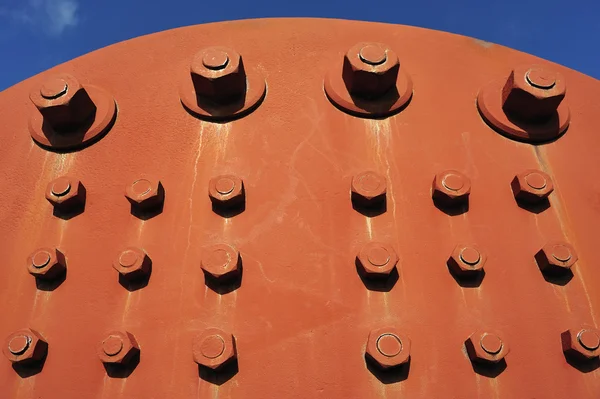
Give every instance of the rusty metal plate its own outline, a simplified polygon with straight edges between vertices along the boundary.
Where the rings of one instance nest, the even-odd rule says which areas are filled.
[[[0,281],[0,398],[199,398],[362,398],[385,397],[436,398],[600,398],[599,357],[600,255],[594,227],[600,223],[600,188],[597,156],[600,83],[595,79],[529,55],[462,36],[404,26],[322,19],[275,19],[231,22],[189,27],[138,38],[101,49],[37,75],[0,93],[2,192],[1,216],[3,277]],[[102,88],[119,105],[109,133],[85,148],[67,135],[90,122],[91,108],[42,111],[29,99],[32,90],[53,98],[65,91],[55,76],[72,75],[82,86]],[[476,97],[492,82],[505,82],[494,98],[494,115],[503,120],[528,120],[517,126],[529,133],[546,123],[555,126],[565,108],[571,120],[537,145],[507,133],[483,115]],[[413,85],[406,102],[388,114],[380,107],[399,80],[378,68],[393,51]],[[30,120],[67,126],[58,133],[80,151],[60,154],[35,144],[30,133]],[[359,55],[352,62],[366,62],[358,89],[343,78],[344,58],[352,48]],[[259,83],[240,80],[240,69],[215,83],[237,53]],[[209,80],[193,80],[191,63],[200,51],[218,48],[206,58]],[[208,111],[190,113],[181,98],[182,82],[199,97]],[[346,106],[327,96],[327,77],[337,69],[336,89],[347,90]],[[548,76],[558,76],[568,90],[555,92]]]

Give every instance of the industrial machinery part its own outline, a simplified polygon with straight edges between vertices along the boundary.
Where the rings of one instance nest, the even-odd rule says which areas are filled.
[[[264,19],[191,26],[115,44],[48,70],[0,93],[2,189],[2,254],[0,398],[257,398],[448,398],[600,398],[600,256],[595,228],[600,222],[600,165],[597,160],[600,82],[590,77],[533,56],[471,38],[407,26],[320,19]]]

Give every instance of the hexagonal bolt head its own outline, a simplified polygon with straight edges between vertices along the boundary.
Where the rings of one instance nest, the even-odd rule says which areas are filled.
[[[150,272],[151,264],[151,260],[142,248],[130,247],[122,251],[113,263],[113,268],[119,272],[127,281],[132,281],[146,278]]]
[[[214,370],[220,369],[228,363],[235,360],[237,356],[236,342],[235,338],[231,333],[227,333],[217,328],[209,328],[197,336],[193,341],[193,358],[195,362],[201,366]]]
[[[387,186],[385,177],[373,171],[365,171],[353,177],[351,185],[351,199],[354,204],[360,207],[369,208],[380,206],[386,201],[386,196]]]
[[[494,333],[483,331],[477,331],[470,336],[465,343],[465,346],[470,359],[474,362],[485,363],[497,363],[503,360],[510,350],[508,345],[502,340],[500,336]]]
[[[457,277],[464,278],[474,277],[479,275],[483,272],[483,268],[487,258],[488,257],[475,246],[471,245],[461,245],[456,246],[453,251],[447,262],[450,271]]]
[[[237,100],[245,95],[247,86],[245,69],[241,55],[234,50],[224,47],[211,47],[202,50],[195,55],[191,63],[190,70],[192,80],[197,96],[206,98],[218,103],[228,103]]]
[[[86,195],[85,187],[83,185],[79,180],[69,176],[61,176],[51,181],[47,186],[45,192],[46,199],[53,205],[55,209],[62,211],[70,211],[80,209],[84,206]]]
[[[432,188],[432,197],[435,202],[445,206],[458,206],[466,204],[470,195],[471,185],[470,179],[460,172],[453,170],[447,170],[437,174],[434,178]]]
[[[37,278],[44,280],[52,280],[62,275],[66,270],[66,258],[62,252],[55,248],[40,248],[29,255],[27,259],[27,266],[29,273]]]
[[[29,365],[40,362],[47,354],[48,345],[40,333],[30,328],[26,328],[12,333],[6,339],[3,348],[3,353],[12,363],[25,365]]]
[[[55,130],[61,132],[76,129],[87,123],[89,119],[95,115],[96,107],[85,89],[75,77],[67,74],[62,74],[51,78],[44,82],[41,86],[30,93],[30,99],[42,115],[45,122]]]
[[[576,262],[578,259],[577,255],[573,247],[566,242],[548,242],[535,256],[536,261],[543,274],[560,274],[567,273]]]
[[[566,93],[566,86],[564,77],[559,73],[542,66],[525,66],[516,68],[512,70],[502,90],[502,96],[503,110],[508,116],[516,118],[523,121],[532,122],[543,122],[553,115],[564,98]]]
[[[344,58],[343,64],[342,75],[345,85],[350,93],[357,96],[368,99],[375,99],[385,94],[386,92],[395,87],[400,67],[400,63],[397,54],[391,50],[388,46],[378,43],[359,43],[348,50]]]
[[[518,202],[529,204],[534,204],[546,200],[553,191],[554,187],[550,176],[545,173],[538,170],[527,170],[516,175],[511,183],[511,188],[515,197]]]
[[[577,328],[564,331],[561,335],[562,348],[565,354],[566,355],[580,361],[587,361],[598,358],[600,355],[600,330],[592,327],[584,327],[582,328]]]
[[[373,330],[369,333],[366,346],[365,357],[370,360],[381,369],[385,370],[395,367],[401,366],[408,363],[410,359],[411,342],[409,338],[401,334],[392,326]]]
[[[131,204],[132,208],[137,212],[141,211],[145,212],[154,210],[163,206],[165,195],[165,190],[160,180],[149,177],[146,178],[141,178],[136,180],[126,188],[125,196]]]
[[[396,268],[399,258],[391,245],[379,242],[370,242],[363,246],[356,257],[358,264],[365,276],[369,278],[387,278]]]
[[[228,209],[243,206],[245,199],[245,190],[243,180],[237,176],[231,175],[223,175],[212,178],[209,182],[209,188],[208,193],[211,201],[214,206],[220,209]]]
[[[214,279],[218,282],[222,282],[231,279],[239,277],[242,265],[242,259],[239,251],[232,246],[227,244],[217,244],[204,248],[204,254],[201,263],[201,267],[207,277]]]
[[[106,364],[127,365],[136,356],[140,353],[140,348],[133,334],[126,331],[112,331],[99,343],[97,351],[98,355],[101,361]]]

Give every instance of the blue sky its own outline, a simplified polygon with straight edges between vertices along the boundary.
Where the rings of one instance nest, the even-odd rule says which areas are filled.
[[[0,91],[50,67],[104,46],[138,36],[177,27],[216,21],[263,17],[320,17],[367,20],[419,26],[467,35],[518,49],[559,63],[600,79],[600,0],[463,0],[373,0],[369,1],[345,0],[227,0],[223,1],[193,0],[172,0],[166,1],[134,0],[0,0],[0,52],[2,59],[0,66]]]

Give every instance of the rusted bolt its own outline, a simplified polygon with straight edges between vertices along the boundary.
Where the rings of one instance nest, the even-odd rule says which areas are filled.
[[[511,183],[511,188],[515,197],[518,202],[533,204],[534,203],[538,203],[548,198],[548,196],[552,193],[554,188],[550,176],[545,173],[538,170],[527,170],[516,175]]]
[[[103,363],[108,364],[127,365],[136,356],[140,353],[140,348],[133,334],[126,331],[113,331],[108,333],[106,337],[101,341],[98,347],[97,352],[100,359]]]
[[[388,46],[378,43],[359,43],[348,50],[344,58],[343,68],[342,73],[344,82],[348,90],[351,94],[366,98],[375,98],[380,97],[389,90],[395,87],[399,72],[400,64],[397,54],[391,50]]]
[[[52,280],[62,275],[66,269],[66,260],[64,254],[56,248],[40,248],[29,255],[27,259],[27,265],[29,273],[37,278],[45,280]]]
[[[70,211],[80,209],[84,206],[85,200],[85,188],[79,180],[69,176],[61,176],[51,181],[46,187],[45,196],[48,201],[53,205],[55,209],[62,211]]]
[[[165,197],[165,190],[160,180],[150,177],[144,177],[136,180],[126,188],[125,196],[131,204],[134,211],[149,211],[159,209],[163,205]]]
[[[196,363],[210,369],[217,370],[221,368],[237,358],[237,352],[235,338],[231,333],[227,333],[217,328],[209,328],[195,338],[193,342],[193,358]]]
[[[194,88],[197,96],[207,98],[213,101],[221,103],[226,103],[240,99],[246,92],[246,75],[243,62],[241,55],[234,50],[224,47],[211,47],[202,50],[195,55],[192,61],[190,68],[191,76]]]
[[[454,274],[458,277],[473,277],[481,274],[482,271],[487,258],[485,254],[480,251],[476,246],[470,245],[461,245],[456,246],[448,260],[447,264],[453,274]]]
[[[395,328],[390,327],[386,327],[370,331],[367,341],[365,354],[366,358],[372,360],[380,369],[388,369],[403,365],[409,362],[410,358],[411,342],[409,338],[399,333]]]
[[[470,336],[465,343],[467,352],[471,361],[485,363],[497,363],[503,360],[510,350],[508,346],[499,335],[490,332],[482,331],[477,331]]]
[[[377,242],[371,242],[362,247],[357,256],[358,263],[364,272],[366,277],[375,278],[386,278],[395,270],[398,262],[398,256],[392,247],[388,244]]]
[[[502,90],[502,102],[504,112],[509,116],[525,121],[532,122],[545,121],[555,113],[559,105],[564,98],[566,93],[566,86],[564,78],[561,74],[546,67],[536,66],[528,66],[526,67],[518,67],[512,70]]]
[[[446,206],[457,206],[465,204],[468,200],[470,194],[471,184],[470,179],[460,172],[453,170],[446,170],[436,175],[433,180],[432,195],[434,201]]]
[[[577,360],[587,361],[598,358],[600,355],[600,330],[595,328],[586,326],[586,327],[571,329],[564,331],[561,335],[562,346],[564,353],[568,356],[574,357]]]
[[[121,252],[113,263],[113,268],[119,272],[122,277],[129,281],[136,280],[147,277],[150,272],[151,264],[151,260],[142,248],[130,247]]]
[[[563,242],[549,242],[534,256],[540,269],[543,273],[554,274],[560,274],[569,271],[573,265],[577,262],[578,258],[574,249],[570,244]]]
[[[226,244],[217,244],[204,248],[204,255],[201,262],[201,267],[205,274],[219,281],[224,281],[232,278],[239,277],[241,270],[241,263],[242,261],[240,253],[233,246]]]
[[[27,365],[39,362],[46,356],[48,344],[38,331],[28,328],[11,333],[6,339],[3,349],[4,355],[13,363]]]
[[[356,175],[353,177],[351,185],[351,200],[357,205],[361,207],[375,207],[380,205],[385,202],[387,186],[385,177],[373,171],[367,171]]]
[[[41,86],[30,93],[30,99],[43,116],[44,122],[48,124],[55,130],[59,132],[72,130],[80,127],[88,121],[95,113],[96,107],[85,89],[75,77],[67,74],[62,74],[51,78],[44,82]]]
[[[245,190],[243,180],[236,176],[232,175],[223,175],[212,178],[209,182],[209,196],[213,206],[223,209],[237,207],[243,205],[245,200]]]

